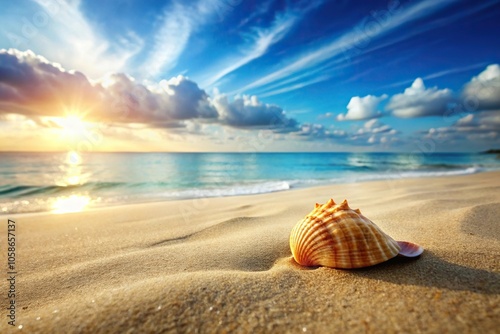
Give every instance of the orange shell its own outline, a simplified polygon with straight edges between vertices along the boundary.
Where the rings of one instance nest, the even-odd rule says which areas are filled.
[[[371,266],[388,260],[398,255],[400,251],[400,245],[360,212],[359,209],[352,210],[345,199],[339,206],[331,199],[324,205],[317,204],[311,213],[302,220],[298,222],[292,230],[290,237],[290,247],[295,261],[304,266],[323,266],[337,268],[357,268]],[[420,251],[418,255],[424,250],[416,244]]]

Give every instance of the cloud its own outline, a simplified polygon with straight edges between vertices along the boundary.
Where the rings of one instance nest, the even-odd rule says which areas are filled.
[[[363,49],[367,41],[375,39],[385,35],[410,22],[418,20],[431,15],[458,1],[456,0],[451,0],[439,2],[429,0],[425,0],[404,7],[399,5],[398,1],[390,2],[387,10],[382,12],[373,12],[371,17],[367,17],[351,30],[347,31],[340,36],[326,43],[314,46],[308,50],[295,55],[284,61],[285,65],[280,64],[280,68],[266,75],[239,89],[238,91],[245,91],[258,88],[284,80],[288,80],[292,77],[302,74],[324,64],[329,61],[337,60],[347,66],[352,56],[360,54],[364,51],[369,51]],[[410,33],[402,37],[398,35],[395,41],[385,44],[384,47],[415,35]],[[425,30],[435,28],[436,24],[426,26]],[[322,79],[326,80],[330,77],[325,75]],[[299,85],[293,89],[299,89],[303,87]],[[316,80],[311,80],[310,84],[316,83]],[[283,90],[284,93],[290,90]]]
[[[500,110],[495,111],[486,111],[474,114],[469,114],[463,117],[456,121],[452,128],[460,132],[477,133],[485,133],[494,132],[498,134],[500,131]]]
[[[295,119],[287,117],[283,109],[276,105],[267,104],[260,102],[256,96],[250,96],[236,97],[231,103],[225,94],[218,94],[213,98],[212,102],[219,115],[219,120],[223,123],[234,127],[247,128],[261,128],[272,129],[281,132],[287,132],[296,130],[298,124]]]
[[[383,124],[378,120],[376,119],[371,119],[364,124],[364,128],[360,130],[362,130],[366,132],[373,133],[379,133],[390,132],[392,129],[389,125]]]
[[[361,120],[374,118],[379,117],[383,114],[377,109],[380,102],[388,97],[385,93],[384,95],[377,97],[378,96],[369,95],[362,97],[356,96],[351,98],[347,106],[348,111],[345,115],[343,114],[338,115],[337,119],[340,121],[347,120]]]
[[[205,25],[215,18],[221,18],[224,12],[228,10],[228,5],[219,0],[200,0],[194,3],[175,1],[163,11],[159,24],[160,28],[155,33],[152,48],[140,67],[139,74],[147,78],[153,78],[174,68],[177,64],[178,60],[187,48],[191,35],[195,33]]]
[[[273,22],[266,28],[259,26],[254,26],[250,28],[251,32],[245,34],[244,39],[245,40],[238,53],[225,58],[216,66],[216,70],[210,70],[209,78],[206,80],[202,80],[202,86],[206,87],[214,84],[227,75],[235,71],[254,60],[266,54],[270,47],[281,41],[308,12],[323,4],[323,0],[315,1],[301,1],[287,8],[282,12],[275,14]],[[262,5],[240,24],[240,27],[244,25],[258,16],[266,14],[272,1],[270,1]],[[269,93],[267,96],[274,95]]]
[[[439,89],[435,87],[426,88],[422,78],[418,78],[413,81],[411,86],[405,89],[404,93],[393,95],[385,107],[393,116],[404,118],[411,118],[431,116],[443,116],[449,114],[450,108],[459,101],[450,89]],[[466,106],[468,111],[496,110],[500,110],[500,66],[497,64],[491,64],[483,71],[478,75],[472,78],[470,82],[465,85],[461,97],[461,103]],[[376,110],[379,102],[375,96],[369,95],[363,98],[359,97],[352,97],[347,107],[349,111],[344,115],[338,115],[337,120],[353,120],[368,119],[381,116],[382,114]],[[451,73],[456,73],[478,67],[478,64],[462,68],[444,71],[435,73],[426,77],[437,77]]]
[[[300,130],[293,135],[299,136],[304,138],[308,140],[314,140],[335,139],[340,140],[347,137],[347,132],[343,130],[337,129],[328,129],[324,127],[324,126],[320,124],[305,123],[300,125]]]
[[[22,5],[16,7],[15,15],[8,11],[0,13],[4,34],[7,38],[2,44],[17,49],[30,49],[60,64],[69,69],[77,69],[94,78],[100,77],[106,73],[119,71],[123,70],[130,58],[140,52],[144,44],[141,38],[131,31],[124,31],[115,35],[113,40],[108,40],[98,32],[95,26],[90,23],[80,9],[80,1],[57,1],[33,0],[33,2]]]
[[[173,143],[181,142],[185,145],[220,145],[235,137],[246,143],[257,135],[267,140],[254,141],[256,149],[263,149],[269,144],[268,140],[285,142],[293,139],[300,146],[300,142],[324,141],[329,144],[358,145],[366,146],[377,143],[385,145],[396,131],[374,119],[365,123],[363,133],[349,133],[342,129],[307,123],[302,124],[286,114],[280,106],[264,103],[255,96],[238,96],[233,99],[217,92],[211,97],[194,82],[183,76],[178,76],[155,84],[145,85],[122,73],[109,74],[97,80],[90,80],[80,72],[66,71],[63,67],[29,51],[23,52],[16,50],[0,50],[0,122],[13,125],[15,129],[33,129],[42,134],[41,142],[48,147],[60,149],[55,143],[45,139],[54,128],[66,128],[59,118],[78,113],[88,123],[88,129],[92,129],[96,143],[105,135],[107,139],[102,149],[141,150],[140,142],[144,142],[152,149],[179,149]],[[36,146],[34,138],[29,144]],[[226,138],[219,137],[226,132]],[[87,132],[77,135],[86,136]]]
[[[5,113],[9,111],[28,116],[32,115],[59,116],[64,113],[62,106],[71,106],[80,101],[99,100],[99,91],[92,86],[83,73],[72,71],[65,71],[58,63],[51,63],[46,59],[29,51],[23,52],[16,50],[2,50],[0,52],[0,112]]]
[[[475,69],[483,67],[487,64],[483,62],[479,63],[478,63],[470,65],[453,68],[445,70],[443,70],[429,74],[423,77],[423,79],[427,80],[429,79],[433,79],[445,76],[449,76],[452,74],[462,73],[465,72]]]
[[[253,21],[260,16],[265,14],[268,13],[274,0],[268,0],[266,1],[258,4],[258,6],[249,12],[249,16],[244,19],[238,24],[238,28],[244,27],[244,26]]]
[[[163,70],[167,71],[174,67],[187,44],[196,23],[192,16],[193,10],[177,3],[163,13],[161,27],[154,37],[154,44],[148,56],[141,67],[141,72],[147,77],[153,77],[157,75]]]
[[[299,131],[293,132],[291,138],[301,138],[302,140],[313,141],[324,141],[330,144],[332,143],[353,146],[369,146],[380,145],[386,148],[401,140],[396,136],[399,132],[388,125],[381,123],[378,119],[373,119],[366,122],[362,127],[348,131],[332,127],[327,128],[320,124],[306,123],[300,124],[300,128]]]
[[[152,87],[147,87],[136,82],[131,78],[123,74],[110,74],[101,79],[90,82],[85,75],[79,72],[64,70],[58,63],[52,63],[30,51],[23,52],[16,50],[0,50],[0,113],[15,113],[33,117],[47,116],[62,117],[69,113],[79,113],[89,121],[99,121],[125,123],[143,123],[152,126],[172,127],[178,120],[216,118],[218,112],[210,105],[207,94],[192,81],[184,77],[180,76],[164,81]]]
[[[386,106],[386,109],[391,111],[394,116],[402,118],[411,118],[428,116],[443,115],[447,110],[449,105],[455,101],[451,89],[444,89],[440,90],[436,87],[426,88],[422,79],[418,77],[409,88],[406,88],[403,94],[397,94],[392,97]]]
[[[268,29],[260,28],[254,28],[254,34],[248,37],[246,43],[242,48],[242,52],[238,55],[234,55],[221,62],[223,64],[223,68],[219,69],[216,73],[211,75],[210,79],[203,83],[204,87],[210,86],[218,81],[222,78],[238,69],[251,61],[260,57],[265,54],[270,47],[282,39],[291,29],[298,20],[298,16],[290,12],[287,12],[275,18],[273,24]]]
[[[423,80],[433,79],[442,77],[449,76],[453,74],[461,73],[470,71],[470,70],[484,67],[488,63],[482,62],[475,64],[464,66],[446,69],[447,70],[442,70],[422,76]],[[388,88],[401,86],[406,85],[413,82],[415,80],[411,79],[409,80],[405,80],[399,81],[381,86],[378,88]]]
[[[483,71],[478,75],[472,78],[470,82],[466,84],[463,90],[462,95],[465,104],[472,107],[477,110],[491,110],[495,109],[500,110],[500,66],[497,64],[491,64]]]
[[[349,137],[352,141],[360,145],[367,145],[382,144],[386,146],[393,142],[398,141],[398,139],[395,135],[399,132],[391,127],[391,126],[384,124],[377,119],[372,119],[368,121],[353,134]]]
[[[303,81],[297,84],[291,85],[292,86],[289,85],[279,89],[270,90],[265,92],[265,93],[260,94],[260,96],[265,97],[277,95],[287,92],[296,90],[305,87],[309,86],[316,83],[322,82],[330,78],[330,76],[328,75],[320,75],[309,80]]]
[[[226,95],[217,93],[213,99],[194,82],[183,76],[179,76],[146,86],[137,82],[132,78],[122,73],[109,74],[101,79],[90,81],[81,72],[67,71],[59,65],[29,51],[23,52],[16,50],[0,50],[0,115],[19,114],[35,119],[42,117],[62,117],[76,113],[89,122],[98,122],[132,124],[142,124],[148,127],[171,128],[184,128],[188,119],[240,128],[249,128],[270,129],[276,132],[289,132],[298,130],[298,121],[287,116],[281,107],[261,102],[256,96],[235,97],[231,102]]]
[[[334,116],[335,115],[331,112],[326,112],[326,113],[318,115],[318,119],[324,119],[333,118]]]
[[[430,138],[434,140],[438,143],[446,142],[450,144],[457,143],[471,144],[478,143],[490,145],[493,147],[500,144],[500,111],[484,111],[479,113],[469,114],[459,119],[452,125],[448,127],[431,128],[427,131],[422,132],[425,138]]]
[[[163,80],[157,85],[150,87],[137,83],[131,78],[123,74],[113,74],[102,81],[98,85],[104,88],[106,104],[110,105],[117,116],[112,119],[131,123],[133,122],[149,124],[153,126],[170,127],[178,127],[177,121],[192,119],[210,119],[217,118],[217,111],[210,105],[207,94],[194,82],[183,76],[178,76],[168,80]]]

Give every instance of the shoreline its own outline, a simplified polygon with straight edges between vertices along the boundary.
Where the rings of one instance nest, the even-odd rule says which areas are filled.
[[[18,325],[28,333],[125,332],[131,328],[143,332],[212,332],[216,331],[296,333],[311,332],[327,332],[334,328],[342,332],[494,332],[500,325],[500,225],[500,171],[444,178],[410,179],[331,185],[265,194],[124,205],[64,214],[42,213],[7,217],[16,223],[17,305],[16,329],[9,326],[5,315],[0,325],[0,332],[19,333]],[[414,242],[424,247],[424,253],[417,259],[395,258],[376,266],[352,270],[301,267],[292,260],[288,240],[292,226],[312,210],[315,202],[323,203],[331,197],[338,202],[347,197],[351,208],[358,208],[393,239]],[[1,290],[0,303],[6,304],[8,295]],[[7,227],[1,224],[0,235],[7,234]]]
[[[234,195],[187,197],[187,198],[162,199],[155,197],[141,201],[134,201],[103,205],[91,206],[80,211],[62,212],[65,213],[74,213],[88,211],[98,210],[116,207],[121,207],[133,205],[140,205],[154,203],[185,201],[201,200],[205,199],[220,198],[255,196],[293,191],[305,189],[310,189],[326,187],[330,187],[338,185],[349,185],[376,182],[398,182],[404,180],[416,180],[457,177],[488,173],[500,173],[500,170],[490,170],[486,171],[481,171],[470,173],[464,173],[445,175],[433,175],[425,176],[396,178],[392,177],[376,179],[370,179],[353,182],[333,182],[320,185],[315,184],[309,186],[305,185],[278,190],[259,193],[239,194]],[[4,213],[0,212],[0,217],[45,214],[62,214],[60,213],[56,213],[50,210],[45,211],[37,211],[10,213]],[[271,182],[281,182],[288,183],[288,181],[268,181]],[[189,191],[194,189],[185,189]],[[210,190],[208,189],[200,189],[203,190]]]

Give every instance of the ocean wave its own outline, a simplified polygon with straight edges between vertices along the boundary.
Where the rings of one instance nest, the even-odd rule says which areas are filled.
[[[261,194],[288,190],[294,188],[304,188],[316,186],[346,183],[352,183],[370,181],[453,176],[473,174],[485,171],[498,170],[498,168],[488,168],[468,165],[469,167],[458,169],[449,169],[437,168],[430,170],[426,169],[412,170],[393,170],[382,172],[340,172],[334,177],[318,178],[302,178],[282,180],[264,180],[251,183],[229,183],[231,180],[225,180],[223,185],[208,187],[207,185],[189,188],[167,189],[176,185],[163,182],[130,183],[114,182],[98,182],[69,187],[55,186],[38,187],[34,186],[18,186],[8,185],[0,186],[0,214],[30,212],[50,211],[54,202],[62,197],[70,195],[84,195],[89,197],[89,207],[110,206],[131,203],[197,198],[222,197]],[[316,176],[315,173],[308,176]]]
[[[26,185],[6,185],[0,186],[0,198],[19,198],[30,197],[38,195],[44,196],[47,195],[52,195],[85,191],[90,191],[111,189],[115,189],[120,187],[127,186],[127,184],[123,182],[89,182],[89,183],[70,185],[48,185],[44,186]]]
[[[385,173],[360,174],[343,175],[336,178],[320,179],[298,179],[278,181],[269,181],[251,184],[241,184],[229,185],[217,188],[207,188],[189,189],[163,192],[160,194],[144,194],[143,197],[151,196],[172,199],[182,199],[212,197],[221,197],[258,194],[268,193],[288,190],[294,188],[300,188],[331,184],[348,183],[353,183],[366,181],[387,180],[406,178],[419,178],[448,176],[474,174],[485,170],[483,168],[475,167],[469,167],[461,170],[437,171],[408,171]]]
[[[428,164],[420,166],[420,169],[431,170],[435,169],[440,170],[463,170],[469,168],[481,168],[481,166],[474,166],[463,164],[454,164],[440,163],[436,163],[434,164]]]
[[[411,178],[443,177],[448,176],[452,176],[473,174],[489,170],[482,167],[468,167],[466,168],[442,171],[438,170],[419,170],[411,171],[405,170],[380,173],[346,174],[336,178],[320,179],[291,180],[287,182],[294,187],[305,187],[325,184],[348,183],[352,183],[368,181],[387,180]]]
[[[434,171],[436,170],[428,171],[405,171],[398,174],[402,176],[408,178],[434,177],[446,176],[463,175],[473,174],[481,172],[486,171],[486,169],[482,167],[468,167],[466,168],[443,171]]]
[[[221,188],[191,189],[165,192],[161,193],[161,197],[172,199],[204,198],[205,197],[221,197],[269,193],[291,189],[291,185],[287,182],[283,181],[268,181],[266,182],[251,184],[242,184],[220,187]]]
[[[10,197],[17,198],[35,195],[44,194],[51,194],[56,193],[63,190],[68,187],[63,187],[54,185],[48,186],[19,185],[5,185],[0,187],[0,197]]]

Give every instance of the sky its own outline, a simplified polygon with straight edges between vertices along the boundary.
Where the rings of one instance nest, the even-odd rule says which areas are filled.
[[[69,151],[264,152],[268,151],[421,152],[428,155],[434,152],[477,151],[500,147],[500,45],[497,34],[500,29],[500,1],[417,0],[361,1],[354,0],[262,1],[234,0],[122,0],[108,1],[86,0],[21,0],[3,3],[0,20],[0,151]]]

